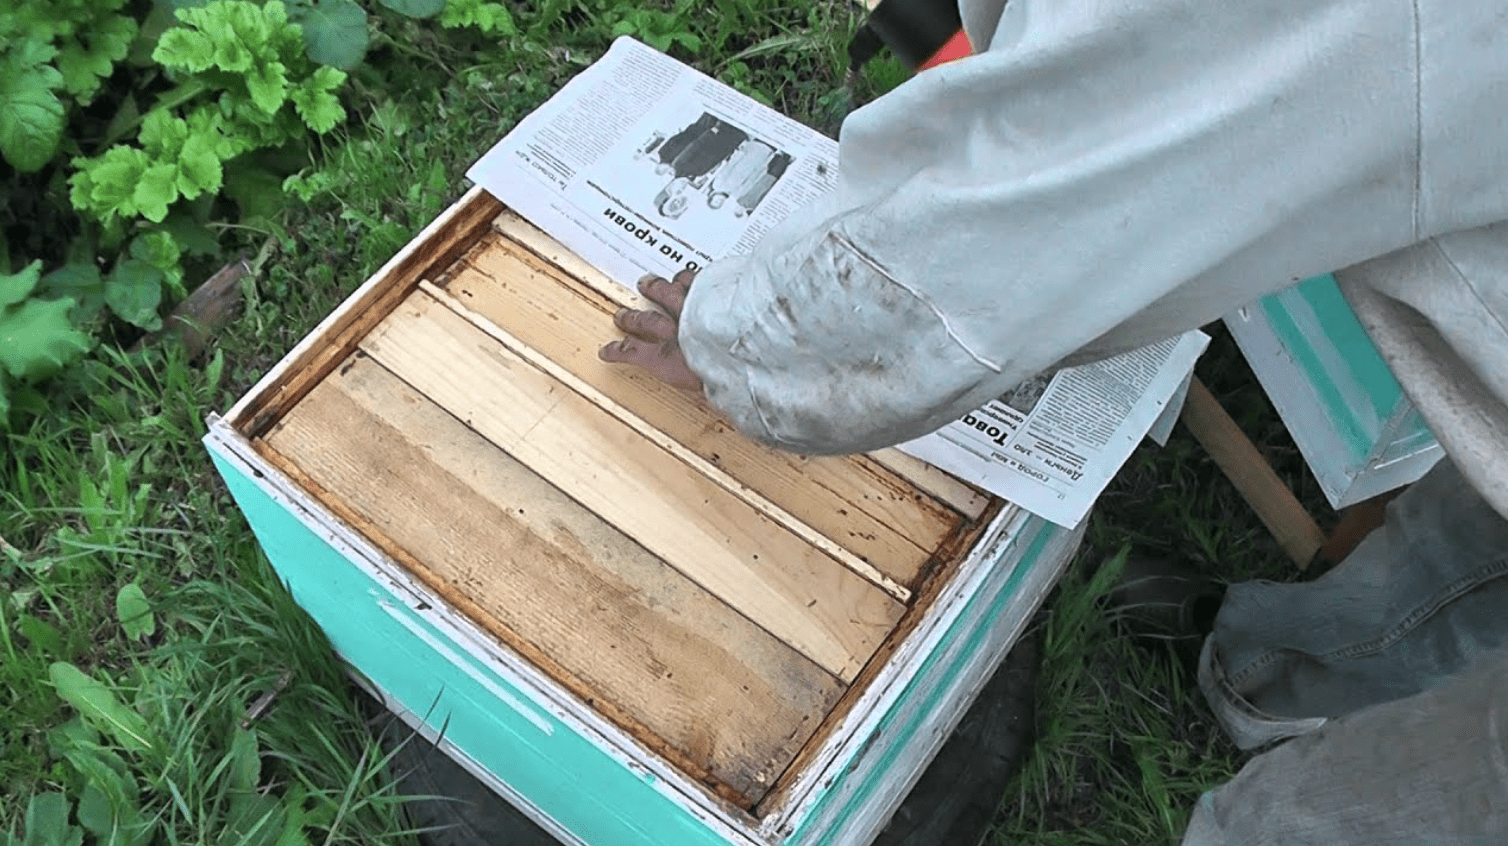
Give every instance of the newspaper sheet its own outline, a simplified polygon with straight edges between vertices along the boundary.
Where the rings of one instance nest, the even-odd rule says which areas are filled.
[[[796,209],[831,190],[836,180],[838,147],[834,141],[626,36],[615,41],[608,53],[520,123],[467,172],[470,178],[610,277],[630,288],[646,272],[666,276],[751,250],[763,234]],[[899,447],[1062,526],[1075,527],[1186,378],[1208,339],[1196,332],[1101,362],[1038,378],[935,433]]]
[[[1137,445],[1186,387],[1193,364],[1209,341],[1203,333],[1192,332],[1104,360],[1035,377],[978,410],[928,436],[902,445],[900,449],[1018,504],[1040,516],[1065,527],[1076,526]]]
[[[837,144],[826,137],[626,36],[615,41],[608,53],[523,121],[468,171],[468,176],[610,277],[630,287],[648,271],[667,277],[684,268],[697,269],[720,257],[747,253],[765,232],[797,208],[831,189],[836,179]]]

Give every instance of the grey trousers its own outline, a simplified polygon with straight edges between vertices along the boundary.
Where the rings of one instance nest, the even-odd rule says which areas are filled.
[[[1446,459],[1389,506],[1386,520],[1337,568],[1311,583],[1249,583],[1232,585],[1201,655],[1199,684],[1227,733],[1245,750],[1292,738],[1252,759],[1231,782],[1200,797],[1185,834],[1183,845],[1250,844],[1508,844],[1508,522],[1481,499]]]

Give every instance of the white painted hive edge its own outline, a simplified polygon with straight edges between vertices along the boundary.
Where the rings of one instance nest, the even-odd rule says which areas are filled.
[[[459,199],[423,228],[420,232],[349,295],[307,335],[302,339],[245,394],[237,401],[225,415],[225,419],[240,419],[248,407],[257,400],[310,349],[326,340],[326,336],[334,324],[353,309],[403,261],[455,217],[461,209],[485,191],[479,186],[473,186]]]
[[[837,842],[869,844],[880,835],[897,809],[915,786],[984,687],[1023,633],[1053,584],[1067,567],[1088,523],[1083,521],[1074,531],[1044,526],[1045,530],[1059,533],[1041,552],[1042,558],[1055,561],[1052,566],[1034,567],[1022,584],[1022,590],[1008,602],[1001,614],[1014,620],[1013,624],[992,633],[969,658],[960,675],[962,681],[943,709],[930,713],[919,731],[927,736],[925,742],[917,746],[916,753],[903,759],[904,769],[890,771],[899,789],[888,793],[886,802],[869,805],[860,813],[839,822]]]
[[[250,443],[219,416],[211,413],[204,446],[245,472],[246,478],[311,529],[378,584],[385,585],[414,613],[448,637],[458,646],[523,693],[537,707],[555,717],[631,772],[651,774],[651,786],[708,826],[732,846],[769,846],[771,841],[755,839],[757,830],[719,806],[677,769],[596,712],[512,650],[481,629],[359,533],[330,512],[254,451]],[[359,678],[354,665],[352,675]]]
[[[784,805],[767,814],[760,824],[760,831],[777,842],[791,831],[821,797],[823,784],[834,779],[867,747],[872,732],[919,671],[920,657],[931,653],[960,614],[972,591],[987,577],[997,549],[1008,542],[1032,516],[1016,506],[1007,506],[997,515],[962,563],[949,585],[938,596],[922,620],[900,646],[828,738],[805,771],[798,775]]]
[[[1354,480],[1356,471],[1346,460],[1336,461],[1336,457],[1351,456],[1352,450],[1342,439],[1334,423],[1323,410],[1318,397],[1301,370],[1276,336],[1257,303],[1226,316],[1224,321],[1269,398],[1277,410],[1332,507],[1337,508]]]

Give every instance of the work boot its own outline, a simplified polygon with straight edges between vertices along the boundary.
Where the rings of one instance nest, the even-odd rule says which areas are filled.
[[[1139,640],[1199,644],[1212,631],[1215,618],[1224,596],[1224,586],[1190,566],[1153,558],[1131,558],[1126,561],[1119,583],[1106,595],[1105,612],[1127,635]]]

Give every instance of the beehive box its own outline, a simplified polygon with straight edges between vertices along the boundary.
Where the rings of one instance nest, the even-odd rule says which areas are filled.
[[[1077,545],[1077,537],[896,452],[808,459],[768,449],[737,434],[698,398],[597,360],[596,347],[613,336],[612,313],[634,298],[478,189],[470,191],[355,293],[225,415],[213,417],[205,444],[279,574],[362,680],[393,710],[564,842],[593,844],[863,844],[876,835],[1016,636]]]
[[[1419,479],[1444,453],[1421,416],[1409,400],[1330,275],[1315,277],[1264,298],[1225,317],[1227,325],[1334,508],[1344,508]]]

